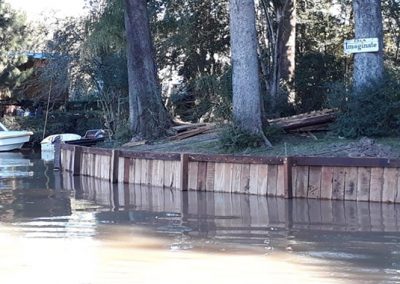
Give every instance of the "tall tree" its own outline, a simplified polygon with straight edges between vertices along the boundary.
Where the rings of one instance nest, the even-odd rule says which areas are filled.
[[[157,69],[154,57],[154,50],[150,30],[148,13],[146,0],[125,0],[125,23],[127,42],[127,59],[128,69],[129,91],[130,118],[131,128],[135,137],[139,139],[148,138],[156,138],[164,135],[166,130],[170,125],[170,119],[161,98],[161,92],[158,80]]]
[[[353,4],[355,25],[355,36],[357,39],[364,38],[378,38],[379,42],[379,52],[373,53],[357,53],[355,56],[353,80],[354,87],[356,91],[359,91],[373,83],[378,81],[383,75],[384,70],[383,53],[383,26],[381,6],[381,0],[353,0]]]
[[[261,110],[260,85],[258,60],[257,49],[257,39],[255,23],[255,13],[254,0],[230,0],[230,23],[231,45],[232,74],[233,96],[233,112],[234,122],[236,126],[243,130],[253,134],[263,135],[262,129]],[[267,144],[271,146],[267,139],[265,139]]]

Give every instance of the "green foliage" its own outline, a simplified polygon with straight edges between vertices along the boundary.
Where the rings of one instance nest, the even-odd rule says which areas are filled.
[[[223,74],[219,76],[215,74],[209,75],[205,74],[205,75],[190,81],[182,87],[172,93],[169,107],[173,110],[173,115],[177,116],[186,121],[197,121],[201,119],[205,121],[218,121],[226,119],[231,119],[232,91],[231,68],[229,67]]]
[[[326,95],[331,84],[335,82],[341,81],[344,79],[343,75],[345,70],[344,65],[342,60],[331,54],[325,54],[318,52],[311,52],[300,55],[297,60],[296,77],[295,76],[296,86],[296,108],[299,113],[320,109],[326,106]]]
[[[381,137],[397,135],[400,133],[400,80],[399,76],[391,75],[387,75],[383,80],[371,87],[365,89],[360,93],[355,93],[347,89],[342,85],[336,85],[333,92],[329,96],[331,106],[339,108],[340,113],[333,128],[338,135],[350,138],[355,138],[363,136],[374,137]]]
[[[257,148],[263,145],[264,141],[262,136],[249,133],[239,128],[232,125],[228,125],[223,128],[222,129],[219,134],[219,143],[221,148],[228,153],[232,153],[245,150],[249,148]]]
[[[285,132],[282,128],[275,125],[270,125],[263,128],[264,133],[267,138],[271,143],[275,143],[280,142],[283,138],[285,134]]]

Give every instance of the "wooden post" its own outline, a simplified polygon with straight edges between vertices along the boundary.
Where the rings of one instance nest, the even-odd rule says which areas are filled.
[[[180,183],[180,188],[183,192],[184,191],[188,190],[188,181],[189,177],[188,177],[189,159],[189,155],[187,154],[181,154],[180,167],[181,174],[180,175],[181,178]]]
[[[111,158],[110,177],[110,182],[112,183],[116,183],[118,182],[119,168],[119,150],[117,150],[113,149],[112,152]]]
[[[61,141],[59,137],[56,137],[54,141],[54,170],[61,170]]]
[[[288,199],[294,198],[293,197],[292,176],[292,170],[293,162],[291,157],[286,157],[284,160],[284,197]]]
[[[80,175],[81,171],[81,162],[82,152],[82,148],[78,146],[75,146],[74,149],[74,160],[73,175],[76,176]]]

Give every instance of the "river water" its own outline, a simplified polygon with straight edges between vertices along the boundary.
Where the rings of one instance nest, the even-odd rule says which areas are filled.
[[[232,194],[184,192],[128,185],[112,185],[107,182],[84,177],[74,177],[53,171],[52,165],[40,160],[40,154],[0,153],[0,283],[196,283],[400,283],[400,206],[394,205],[312,200],[289,200]]]

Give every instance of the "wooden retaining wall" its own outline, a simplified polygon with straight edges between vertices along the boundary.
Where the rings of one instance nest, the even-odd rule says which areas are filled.
[[[170,153],[143,153],[121,150],[91,148],[62,144],[61,149],[61,166],[64,171],[71,172],[75,175],[90,176],[113,182],[117,182],[187,190],[256,194],[256,195],[318,199],[369,201],[377,202],[400,203],[400,160],[373,158],[350,158],[288,157],[284,158],[223,155],[182,154]]]

